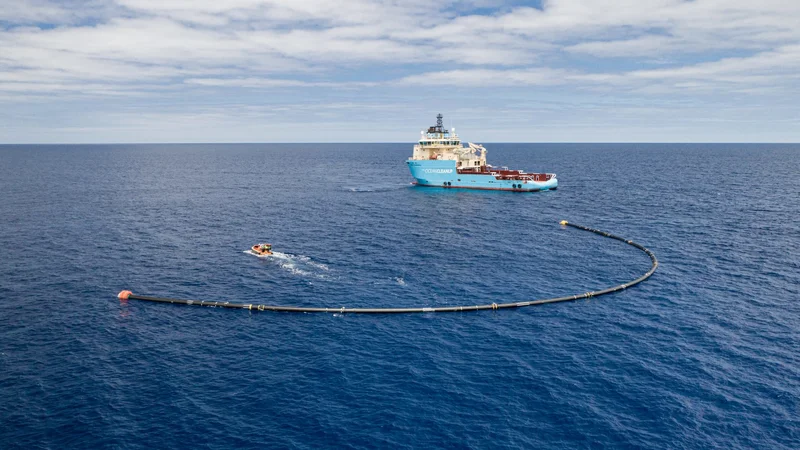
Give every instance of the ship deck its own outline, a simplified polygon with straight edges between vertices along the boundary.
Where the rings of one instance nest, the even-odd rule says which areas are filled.
[[[470,175],[486,175],[493,176],[499,180],[532,180],[538,182],[544,182],[549,180],[554,177],[554,174],[540,173],[529,173],[519,170],[498,169],[483,167],[477,168],[457,169],[457,174]]]

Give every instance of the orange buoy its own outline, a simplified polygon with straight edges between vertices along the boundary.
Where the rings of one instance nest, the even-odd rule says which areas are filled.
[[[118,294],[118,298],[121,300],[128,300],[129,298],[132,294],[132,292],[128,290],[123,290]]]

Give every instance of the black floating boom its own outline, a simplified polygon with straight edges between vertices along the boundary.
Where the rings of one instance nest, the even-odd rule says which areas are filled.
[[[658,267],[657,257],[647,248],[630,240],[602,231],[564,221],[560,221],[561,225],[568,226],[598,234],[602,236],[621,241],[642,251],[650,257],[652,264],[649,270],[641,276],[630,282],[600,290],[561,297],[509,303],[495,303],[479,305],[473,305],[438,307],[382,308],[310,307],[303,307],[253,304],[200,300],[189,300],[138,295],[126,290],[119,293],[118,298],[122,300],[134,299],[154,302],[251,310],[262,311],[314,313],[320,312],[331,313],[350,313],[373,314],[400,313],[455,312],[507,309],[571,301],[596,297],[620,291],[640,283],[650,277]]]

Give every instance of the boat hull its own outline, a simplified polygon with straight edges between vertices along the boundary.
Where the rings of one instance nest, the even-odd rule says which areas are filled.
[[[459,173],[456,167],[456,162],[452,160],[408,160],[407,164],[418,186],[466,189],[489,190],[498,190],[520,192],[533,192],[549,190],[556,190],[558,183],[555,176],[546,181],[503,179],[487,173],[479,174]]]
[[[255,253],[258,256],[270,256],[273,254],[272,251],[267,250],[265,251],[260,250],[259,246],[257,245],[256,245],[251,247],[251,251]]]

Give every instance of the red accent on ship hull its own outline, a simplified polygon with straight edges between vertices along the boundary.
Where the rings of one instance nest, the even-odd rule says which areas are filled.
[[[531,180],[537,182],[545,182],[550,180],[553,176],[553,174],[541,173],[526,173],[520,170],[494,170],[490,172],[484,168],[480,171],[475,171],[467,169],[457,169],[457,173],[460,175],[482,175],[493,176],[498,180]]]

